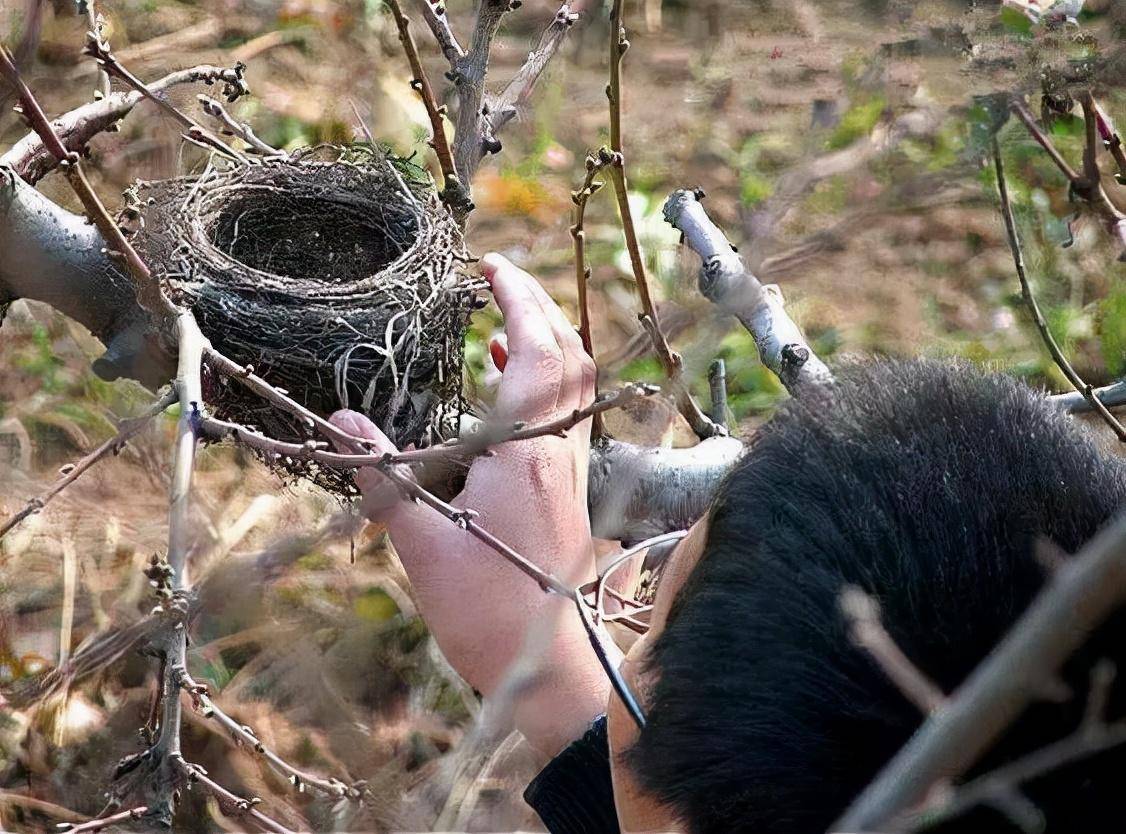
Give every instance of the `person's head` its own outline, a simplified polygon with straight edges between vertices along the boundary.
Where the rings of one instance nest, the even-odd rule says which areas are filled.
[[[884,628],[915,665],[945,692],[952,692],[1023,612],[1045,581],[1051,566],[1037,552],[1043,542],[1072,555],[1126,504],[1126,464],[1101,456],[1072,421],[1023,384],[964,365],[912,361],[847,366],[824,396],[788,403],[752,440],[745,458],[722,487],[710,513],[675,550],[660,586],[649,635],[632,650],[623,671],[643,701],[648,725],[639,733],[620,707],[610,704],[610,732],[619,812],[627,828],[666,817],[690,832],[823,832],[920,725],[924,717],[864,650],[854,645],[840,607],[841,590],[855,585],[880,603]],[[1120,787],[1126,753],[1121,749],[1062,768],[1026,789],[1053,830],[1096,831],[1126,817],[1126,792]],[[1062,703],[1037,702],[973,771],[978,774],[1065,736],[1083,720],[1090,670],[1103,657],[1126,669],[1125,614],[1095,634],[1064,671],[1072,696]],[[1010,831],[1006,816],[980,807],[952,822],[948,831]],[[1111,712],[1126,713],[1125,682],[1112,690]]]

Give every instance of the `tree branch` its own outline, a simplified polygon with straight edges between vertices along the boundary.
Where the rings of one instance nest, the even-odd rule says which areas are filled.
[[[762,362],[777,375],[791,394],[799,397],[804,386],[825,384],[832,381],[831,374],[785,311],[781,295],[776,285],[763,286],[747,269],[741,257],[709,216],[694,192],[679,189],[669,197],[664,208],[664,219],[683,234],[687,245],[700,256],[702,263],[698,280],[701,293],[725,312],[735,316],[753,337]]]
[[[454,157],[445,133],[443,110],[438,105],[427,75],[422,66],[413,37],[409,29],[409,21],[403,12],[398,0],[386,0],[398,27],[399,38],[411,68],[412,75],[411,86],[419,95],[425,107],[431,124],[432,136],[431,144],[438,159],[443,178],[441,197],[461,223],[472,209],[473,205],[464,183],[468,183],[470,179],[459,176],[459,169],[455,168]]]
[[[251,150],[270,158],[279,157],[287,157],[287,153],[271,146],[259,138],[248,123],[236,121],[217,100],[201,94],[196,97],[206,114],[217,120],[222,126],[223,133],[237,137],[249,146]]]
[[[1069,182],[1071,195],[1079,199],[1102,223],[1120,250],[1119,261],[1126,262],[1126,216],[1111,201],[1102,185],[1096,159],[1096,153],[1099,131],[1099,112],[1089,92],[1084,92],[1078,97],[1084,113],[1085,129],[1084,170],[1082,174],[1076,172],[1062,156],[1045,133],[1039,126],[1023,101],[1014,98],[1009,108],[1025,126],[1028,131],[1048,154]]]
[[[623,25],[623,0],[614,0],[611,12],[611,30],[609,60],[609,81],[606,90],[609,107],[610,141],[607,165],[617,201],[626,247],[642,308],[639,321],[650,337],[656,355],[672,386],[678,408],[699,438],[706,438],[724,432],[721,428],[708,419],[683,383],[683,370],[681,357],[672,350],[662,332],[658,315],[651,295],[643,257],[641,253],[629,200],[623,150],[621,124],[621,101],[622,97],[621,64],[629,45]]]
[[[40,511],[54,498],[98,462],[111,454],[117,454],[125,444],[147,426],[153,418],[166,410],[177,398],[175,390],[169,390],[143,413],[137,417],[122,421],[116,434],[74,463],[66,467],[61,478],[47,491],[29,501],[25,507],[6,521],[0,528],[0,539],[27,517]]]
[[[273,751],[265,747],[252,728],[236,721],[219,708],[211,698],[207,686],[194,680],[182,666],[172,671],[177,677],[180,685],[190,696],[196,709],[205,717],[213,720],[225,729],[237,746],[246,747],[264,759],[277,772],[287,778],[300,793],[309,787],[333,798],[358,799],[361,793],[361,787],[349,786],[335,778],[323,779],[292,766]]]
[[[86,178],[77,155],[67,150],[53,130],[37,100],[23,81],[7,49],[0,45],[0,74],[15,88],[24,115],[49,151],[63,168],[72,187],[98,231],[122,260],[132,278],[138,303],[151,314],[162,319],[175,314],[176,308],[168,301],[158,283],[108,213]]]
[[[95,37],[87,38],[86,53],[94,58],[100,67],[112,76],[117,78],[156,104],[184,128],[185,134],[188,138],[203,144],[225,156],[242,163],[248,162],[245,156],[224,143],[208,129],[173,105],[167,98],[157,94],[116,60],[113,54]],[[231,100],[246,91],[240,90]]]
[[[93,137],[110,129],[144,99],[144,95],[138,91],[113,93],[101,100],[83,105],[63,115],[51,122],[52,128],[68,151],[81,152]],[[175,86],[192,83],[203,83],[210,86],[218,82],[223,84],[225,96],[229,98],[237,90],[241,96],[247,89],[242,77],[244,66],[238,65],[233,69],[207,65],[202,65],[188,69],[175,71],[147,86],[155,94],[160,94]],[[0,156],[0,165],[7,165],[32,186],[53,169],[57,163],[38,135],[32,132]]]
[[[468,52],[459,58],[452,68],[459,104],[455,127],[454,154],[457,172],[462,182],[470,184],[484,154],[500,150],[494,145],[486,145],[486,134],[484,129],[485,107],[485,85],[492,44],[504,15],[511,10],[511,0],[480,0],[472,38]]]
[[[429,0],[414,0],[416,7],[431,30],[442,52],[452,69],[465,54],[451,28],[447,9],[441,2],[433,3]]]
[[[1052,357],[1067,379],[1087,400],[1090,405],[1111,428],[1121,442],[1126,442],[1126,429],[1114,416],[1094,392],[1094,388],[1078,375],[1054,339],[1036,301],[1026,274],[1024,262],[1007,187],[999,144],[994,136],[993,149],[996,177],[1007,236],[1023,297],[1030,311],[1036,326]]]
[[[844,832],[885,830],[891,820],[919,803],[936,782],[956,778],[970,769],[1032,701],[1047,681],[1087,638],[1126,598],[1126,516],[1121,516],[1106,527],[1049,579],[1046,587],[995,649],[949,698],[945,707],[931,716],[830,830]]]

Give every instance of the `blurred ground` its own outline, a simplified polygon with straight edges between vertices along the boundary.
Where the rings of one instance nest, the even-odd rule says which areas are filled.
[[[1121,47],[1126,20],[1112,2],[1088,2],[1081,28],[1047,39],[1000,15],[994,2],[665,2],[628,3],[632,46],[626,60],[625,133],[631,184],[643,245],[664,299],[661,309],[699,391],[707,392],[703,370],[716,354],[727,358],[733,414],[747,431],[783,396],[779,385],[758,363],[747,335],[714,318],[694,289],[695,262],[659,216],[664,197],[676,187],[703,187],[710,210],[766,280],[781,283],[792,311],[825,357],[864,353],[960,355],[995,365],[1057,390],[1065,387],[1027,323],[988,177],[974,141],[984,94],[1027,87],[1039,60]],[[232,790],[262,796],[272,814],[294,828],[369,830],[507,830],[536,824],[518,798],[536,763],[517,741],[480,732],[476,700],[444,663],[410,604],[409,585],[378,529],[309,538],[339,507],[309,486],[284,483],[235,451],[211,448],[202,456],[198,514],[208,538],[196,575],[261,564],[260,554],[285,552],[271,581],[243,581],[211,601],[194,634],[193,674],[219,692],[219,701],[283,754],[320,773],[368,782],[372,800],[359,808],[292,793],[197,719],[186,730],[186,753]],[[377,0],[118,0],[103,4],[107,36],[120,60],[146,80],[194,64],[246,61],[253,96],[234,108],[267,142],[288,147],[352,139],[359,131],[353,105],[379,140],[425,157],[426,126],[393,31]],[[27,679],[111,625],[131,622],[151,606],[139,568],[165,546],[169,416],[0,542],[0,683]],[[605,12],[592,4],[537,93],[533,109],[504,135],[505,149],[482,167],[468,239],[474,251],[503,250],[534,273],[574,312],[569,191],[581,180],[584,154],[605,142]],[[58,467],[113,434],[110,418],[138,412],[149,395],[130,383],[105,384],[88,371],[101,346],[80,328],[41,306],[17,302],[0,329],[0,516],[9,515],[52,482]],[[117,757],[136,750],[151,687],[151,662],[131,656],[35,710],[0,708],[0,829],[42,831],[64,818],[54,805],[93,815]],[[1053,329],[1085,379],[1100,385],[1126,372],[1126,281],[1104,236],[1090,223],[1078,227],[1075,244],[1065,250],[1066,188],[1048,161],[1018,127],[1002,132],[1032,275]],[[587,227],[594,286],[595,343],[605,379],[660,378],[638,337],[635,302],[611,198],[604,192],[592,201]],[[94,141],[93,182],[113,208],[131,179],[174,176],[197,165],[200,154],[179,144],[174,124],[144,104],[114,133]],[[41,43],[24,75],[52,114],[89,100],[96,77],[79,53],[85,25],[67,0],[46,9]],[[528,0],[505,26],[491,76],[502,80],[517,67],[556,7],[546,0]],[[755,234],[803,173],[829,160],[840,168],[795,197],[768,237]],[[232,826],[202,796],[186,801],[176,827],[209,832]],[[468,349],[472,386],[481,380],[486,340],[499,321],[487,310],[476,321]],[[0,0],[0,34],[17,43],[27,5],[22,0]],[[1076,163],[1081,142],[1074,123],[1062,120],[1052,136]],[[0,114],[0,149],[19,139],[24,128],[8,111]],[[1126,123],[1126,88],[1099,90],[1110,112]],[[436,84],[444,67],[420,22],[415,28]],[[40,186],[51,197],[76,208],[65,181],[54,174]],[[454,0],[449,13],[455,28],[466,38],[471,4]],[[925,129],[896,141],[892,125],[914,113]],[[174,97],[187,108],[198,90],[182,87]]]

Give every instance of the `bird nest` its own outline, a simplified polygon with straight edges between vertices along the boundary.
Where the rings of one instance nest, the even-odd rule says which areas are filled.
[[[366,413],[395,443],[427,445],[451,429],[461,411],[463,338],[480,283],[460,269],[468,259],[459,229],[435,195],[430,178],[411,164],[365,148],[334,149],[329,159],[315,153],[135,186],[136,208],[142,228],[136,237],[141,256],[162,276],[172,299],[193,310],[202,331],[219,351],[246,365],[321,416],[345,407]],[[278,439],[295,442],[313,439],[312,426],[273,407],[235,383],[210,378],[205,397],[215,416],[245,424]],[[353,492],[351,477],[307,461],[284,459],[270,462],[290,474],[307,476],[340,495]]]

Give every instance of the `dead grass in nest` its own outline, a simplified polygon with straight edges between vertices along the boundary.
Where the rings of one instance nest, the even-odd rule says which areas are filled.
[[[163,276],[173,297],[193,310],[201,328],[217,349],[260,374],[320,415],[348,407],[366,414],[398,444],[429,444],[454,425],[463,408],[461,393],[464,334],[480,283],[461,268],[469,259],[457,225],[436,198],[430,179],[418,168],[367,146],[326,147],[275,160],[219,171],[209,166],[201,175],[136,185],[140,226],[135,238],[142,256]],[[284,441],[301,442],[313,439],[312,429],[236,386],[213,378],[204,394],[217,417],[246,424]],[[316,463],[285,458],[269,462],[294,475],[305,476],[341,495],[353,492],[350,475],[320,469]]]

